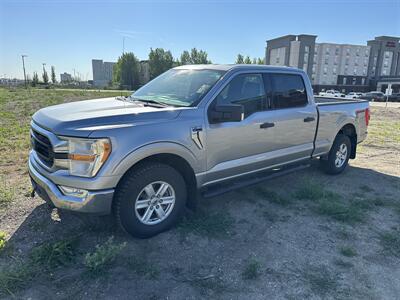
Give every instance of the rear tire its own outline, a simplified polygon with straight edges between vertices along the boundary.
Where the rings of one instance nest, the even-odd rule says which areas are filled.
[[[187,195],[185,182],[180,173],[169,165],[158,163],[146,163],[138,167],[133,169],[126,174],[117,187],[114,202],[114,212],[117,222],[123,229],[134,237],[145,238],[151,237],[169,229],[178,222],[184,211]]]
[[[344,171],[344,170],[348,164],[348,160],[349,160],[352,149],[351,142],[349,137],[343,134],[338,134],[334,142],[328,155],[327,159],[320,159],[324,171],[329,174],[338,174]]]

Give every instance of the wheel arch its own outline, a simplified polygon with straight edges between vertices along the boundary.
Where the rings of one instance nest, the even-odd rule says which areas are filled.
[[[195,209],[197,200],[197,183],[195,174],[196,170],[196,162],[187,151],[183,150],[185,152],[177,151],[176,146],[172,146],[174,150],[173,152],[171,148],[162,147],[165,151],[156,153],[150,149],[154,149],[154,145],[150,148],[146,147],[146,149],[140,149],[140,151],[135,151],[125,159],[123,164],[120,164],[118,172],[121,176],[116,187],[118,189],[118,185],[126,175],[134,169],[139,167],[145,163],[154,162],[165,164],[170,166],[177,170],[182,176],[186,183],[187,195],[187,206],[192,209]],[[156,149],[160,150],[159,145],[157,145]]]
[[[356,157],[357,137],[357,133],[356,129],[354,125],[350,123],[348,123],[343,126],[342,127],[337,134],[343,134],[349,137],[349,138],[351,142],[351,149],[350,158],[353,159]]]

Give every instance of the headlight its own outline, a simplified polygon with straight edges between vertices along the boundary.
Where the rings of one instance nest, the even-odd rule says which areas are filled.
[[[62,138],[68,141],[68,168],[71,175],[86,177],[91,177],[95,176],[101,167],[108,158],[111,152],[111,144],[109,139],[91,139],[69,138],[64,137]]]

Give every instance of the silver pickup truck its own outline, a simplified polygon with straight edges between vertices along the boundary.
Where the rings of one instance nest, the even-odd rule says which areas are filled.
[[[59,208],[88,213],[107,214],[113,212],[123,229],[136,237],[150,237],[169,228],[177,222],[187,206],[193,207],[199,191],[208,196],[289,172],[308,164],[311,159],[319,158],[324,171],[333,174],[342,173],[350,158],[355,158],[357,144],[366,138],[369,119],[369,105],[367,101],[320,97],[314,98],[310,81],[304,72],[294,68],[250,65],[195,65],[177,67],[164,73],[127,97],[107,98],[62,104],[41,109],[33,115],[31,126],[32,151],[29,156],[29,171],[34,190],[43,198]]]

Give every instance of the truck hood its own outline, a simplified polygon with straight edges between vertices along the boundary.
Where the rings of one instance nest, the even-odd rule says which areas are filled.
[[[35,113],[32,118],[36,124],[58,135],[88,137],[93,131],[107,129],[122,127],[133,126],[147,123],[168,121],[177,117],[182,108],[178,108],[170,107],[162,108],[147,106],[139,102],[133,102],[120,100],[113,97],[111,98],[105,98],[75,102],[57,105],[44,108]]]

